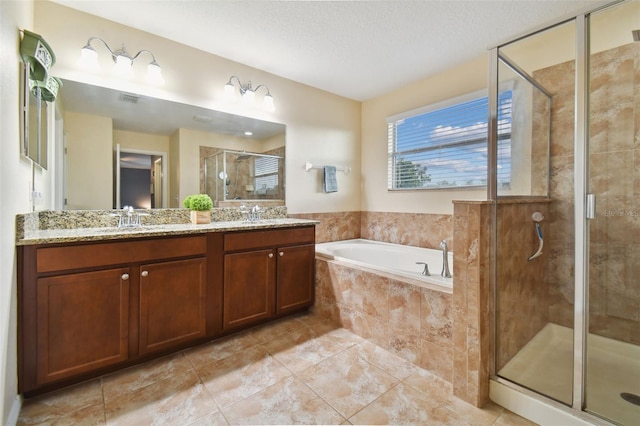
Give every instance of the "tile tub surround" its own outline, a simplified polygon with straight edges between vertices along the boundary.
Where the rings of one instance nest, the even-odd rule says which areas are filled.
[[[319,243],[360,238],[419,247],[438,249],[441,241],[446,239],[449,245],[449,249],[453,252],[453,219],[452,215],[417,213],[376,212],[355,211],[357,212],[311,213],[290,214],[289,217],[312,219],[320,221],[316,228],[316,242]]]
[[[320,222],[316,226],[316,243],[320,243],[343,240],[360,238],[361,230],[361,212],[357,211],[355,212],[312,213],[294,214],[289,214],[289,217],[303,219],[316,220]]]
[[[492,403],[483,409],[476,408],[453,396],[451,385],[440,378],[370,343],[346,330],[313,315],[301,315],[259,327],[48,394],[24,401],[17,425],[50,424],[156,424],[179,425],[276,424],[369,424],[515,425],[528,426],[532,423]]]
[[[440,249],[441,240],[447,240],[449,250],[455,252],[455,245],[453,237],[453,215],[417,213],[373,212],[362,212],[361,225],[361,238],[405,245],[436,249]]]
[[[380,347],[393,353],[410,362],[435,374],[448,382],[452,382],[452,300],[451,289],[433,290],[393,279],[331,260],[316,258],[316,302],[312,309],[318,315],[328,318]]]

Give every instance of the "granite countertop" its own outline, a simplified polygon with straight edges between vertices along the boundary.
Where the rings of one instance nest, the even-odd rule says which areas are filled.
[[[235,208],[217,208],[212,210],[212,223],[195,225],[189,222],[189,211],[185,209],[165,209],[139,210],[145,215],[142,227],[117,227],[118,218],[113,215],[114,211],[104,210],[64,211],[43,211],[17,215],[16,220],[16,246],[98,241],[164,236],[198,234],[247,230],[284,228],[318,224],[317,220],[294,218],[287,218],[286,207],[268,207],[263,210],[261,221],[251,222],[244,220],[240,210]]]
[[[210,224],[178,224],[148,225],[136,228],[99,227],[91,228],[59,229],[53,229],[26,231],[23,238],[17,240],[15,245],[29,245],[112,240],[122,239],[178,235],[201,234],[212,232],[221,232],[264,229],[275,229],[316,224],[320,222],[314,220],[285,218],[265,219],[258,222],[234,221],[211,222]]]

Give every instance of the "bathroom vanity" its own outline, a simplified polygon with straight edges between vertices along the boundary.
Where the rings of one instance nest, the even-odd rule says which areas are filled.
[[[253,223],[227,221],[200,226],[186,224],[149,226],[139,230],[119,232],[98,228],[55,232],[56,238],[46,238],[46,231],[33,238],[18,239],[18,287],[19,391],[27,397],[112,371],[284,316],[306,310],[314,301],[315,221],[282,219]]]

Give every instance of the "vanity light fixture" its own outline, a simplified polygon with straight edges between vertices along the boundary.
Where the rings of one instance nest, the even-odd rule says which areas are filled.
[[[96,51],[91,45],[92,41],[97,40],[103,43],[111,55],[115,65],[115,70],[118,75],[131,76],[133,62],[143,53],[147,53],[152,56],[152,60],[147,66],[147,79],[150,83],[157,84],[163,84],[164,80],[161,73],[161,68],[151,51],[144,49],[132,56],[127,52],[123,44],[121,49],[115,50],[111,49],[109,45],[102,39],[94,36],[89,38],[86,44],[82,49],[82,58],[85,63],[92,67],[97,67],[98,56]]]
[[[274,103],[273,98],[267,86],[263,84],[253,87],[251,81],[249,81],[245,84],[242,83],[237,76],[231,76],[225,87],[225,94],[229,97],[233,97],[235,94],[234,78],[237,83],[239,91],[243,101],[249,104],[254,104],[256,93],[259,89],[264,88],[267,92],[264,96],[262,104],[264,108],[270,111],[274,111]]]

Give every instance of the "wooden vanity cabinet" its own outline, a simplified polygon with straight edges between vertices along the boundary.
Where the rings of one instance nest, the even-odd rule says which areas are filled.
[[[242,231],[216,232],[184,236],[127,239],[93,242],[18,246],[18,358],[19,392],[28,397],[102,374],[308,308],[314,300],[315,226]]]
[[[35,370],[31,372],[37,374],[33,379],[38,383],[47,383],[128,360],[129,294],[130,289],[129,268],[118,268],[91,272],[86,272],[37,278],[35,317],[36,334],[33,353],[29,354],[35,356]]]
[[[140,265],[140,299],[139,350],[142,355],[157,351],[163,350],[204,337],[206,333],[206,260],[202,258],[191,259]]]
[[[49,246],[26,246],[19,249],[20,286],[19,291],[19,392],[28,392],[50,384],[83,376],[89,373],[134,360],[151,353],[165,351],[182,346],[206,336],[207,259],[207,236],[187,236],[179,237]]]
[[[308,308],[314,302],[315,227],[306,227],[226,233],[224,239],[223,317],[223,330],[235,330]]]

